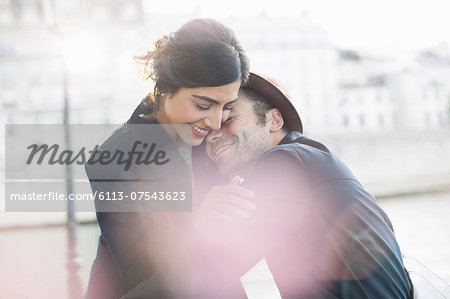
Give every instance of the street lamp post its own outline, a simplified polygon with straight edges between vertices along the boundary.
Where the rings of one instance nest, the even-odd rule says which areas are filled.
[[[67,221],[66,223],[68,240],[67,264],[68,276],[69,298],[72,299],[82,299],[82,287],[79,275],[78,274],[80,267],[80,259],[76,247],[76,226],[77,222],[75,217],[74,206],[74,202],[68,199],[67,204]],[[65,135],[65,149],[71,149],[70,121],[68,87],[68,80],[66,63],[63,57],[62,61],[63,69],[63,90],[64,96],[63,115],[63,119]],[[67,164],[65,169],[66,183],[66,189],[67,199],[69,194],[73,194],[73,176],[71,164]]]
[[[76,248],[76,226],[77,222],[75,217],[73,200],[67,200],[67,218],[66,222],[67,232],[67,249],[67,257],[68,285],[69,299],[81,299],[83,291],[80,278],[78,274],[80,267],[80,260]],[[57,34],[61,46],[64,42],[64,34],[63,29],[67,29],[65,25],[61,23],[61,20],[72,22],[72,26],[77,23],[77,19],[79,20],[86,5],[86,1],[83,0],[61,1],[48,0],[44,2],[47,8],[47,22],[51,30]],[[65,135],[65,149],[71,149],[70,120],[70,107],[68,89],[68,79],[67,58],[61,50],[59,56],[61,59],[63,83],[63,120]],[[66,198],[73,193],[73,175],[71,165],[67,165],[65,169],[66,185]],[[76,20],[67,19],[67,14]]]

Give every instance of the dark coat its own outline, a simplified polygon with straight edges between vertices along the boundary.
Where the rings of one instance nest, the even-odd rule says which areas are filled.
[[[278,145],[267,152],[258,160],[251,174],[246,177],[243,185],[256,193],[254,200],[257,208],[249,219],[230,225],[218,234],[229,241],[230,246],[222,246],[222,250],[204,250],[205,271],[213,275],[211,279],[223,293],[236,294],[242,289],[239,279],[261,259],[265,258],[283,299],[288,298],[407,298],[411,296],[411,285],[403,264],[402,256],[390,220],[371,194],[367,192],[347,167],[324,145],[297,132],[290,132]],[[223,263],[231,260],[235,263]],[[233,298],[225,296],[220,298]]]
[[[97,255],[93,263],[86,295],[86,299],[101,298],[120,298],[154,273],[166,253],[164,246],[168,247],[169,242],[168,238],[173,236],[168,233],[170,226],[175,226],[174,221],[180,221],[181,217],[171,217],[171,214],[177,215],[178,213],[162,213],[136,212],[136,207],[127,212],[128,206],[121,205],[115,212],[110,212],[110,202],[101,202],[96,199],[97,220],[101,230],[101,234],[98,245]],[[146,165],[132,165],[130,169],[126,171],[120,166],[114,164],[102,165],[85,165],[86,172],[89,178],[93,192],[118,192],[151,191],[156,184],[161,187],[160,179],[169,178],[169,187],[174,185],[171,179],[174,173],[182,177],[188,178],[184,184],[192,185],[188,166],[177,153],[177,158],[184,163],[172,162],[169,167],[162,166],[154,167]],[[155,119],[148,120],[138,116],[146,111],[145,104],[141,104],[135,111],[130,119],[113,133],[100,147],[99,151],[120,149],[124,152],[129,151],[137,135],[141,136],[146,134],[145,130],[141,130],[139,126],[134,125],[150,124],[158,125]],[[143,137],[151,141],[157,139],[158,143],[170,151],[175,151],[163,129],[152,129],[152,134]],[[161,294],[155,294],[154,298],[164,298]],[[152,186],[152,179],[157,179],[157,183]],[[190,206],[190,202],[186,201],[181,204]]]

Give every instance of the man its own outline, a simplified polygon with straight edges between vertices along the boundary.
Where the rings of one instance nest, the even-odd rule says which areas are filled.
[[[229,221],[213,228],[220,237],[213,241],[210,230],[204,234],[205,246],[203,257],[206,271],[211,274],[211,284],[221,287],[224,292],[232,290],[228,298],[236,297],[239,289],[236,278],[241,276],[262,258],[266,259],[283,298],[411,298],[412,289],[391,224],[387,216],[344,164],[322,144],[302,135],[302,124],[281,83],[273,79],[251,74],[248,87],[241,89],[238,102],[227,120],[218,131],[209,134],[207,138],[206,151],[211,160],[225,178],[233,178],[230,183],[212,189],[199,207],[200,215],[214,215]],[[248,195],[248,190],[254,191],[254,195]],[[245,179],[240,186],[241,177]]]
[[[243,88],[230,116],[219,131],[211,133],[207,138],[206,150],[213,163],[224,177],[221,185],[214,179],[214,172],[203,175],[204,169],[197,170],[195,177],[197,185],[215,186],[206,195],[193,214],[194,230],[184,230],[192,236],[193,250],[186,247],[186,254],[179,260],[170,261],[122,298],[246,298],[239,280],[258,261],[265,258],[283,298],[409,298],[411,287],[390,222],[386,215],[346,167],[323,145],[302,135],[302,126],[300,118],[284,92],[263,77],[251,73],[248,88]],[[166,295],[151,296],[157,290]],[[279,82],[272,80],[277,86],[281,86]]]

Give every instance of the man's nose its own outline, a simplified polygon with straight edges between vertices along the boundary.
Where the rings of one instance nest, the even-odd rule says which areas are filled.
[[[220,110],[215,110],[217,111],[212,111],[211,114],[206,117],[205,122],[206,126],[212,130],[216,131],[220,129],[222,120],[222,111]]]
[[[206,137],[206,142],[209,143],[215,142],[217,140],[223,136],[222,130],[218,129],[220,130],[211,130]]]

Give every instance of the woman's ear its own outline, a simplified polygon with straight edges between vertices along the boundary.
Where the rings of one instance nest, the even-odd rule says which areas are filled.
[[[269,123],[270,132],[275,132],[281,130],[284,124],[284,121],[282,116],[280,112],[277,108],[272,108],[268,113],[268,118],[267,120]]]
[[[172,95],[170,92],[164,92],[162,93],[161,94],[162,98],[166,99],[170,99]]]

